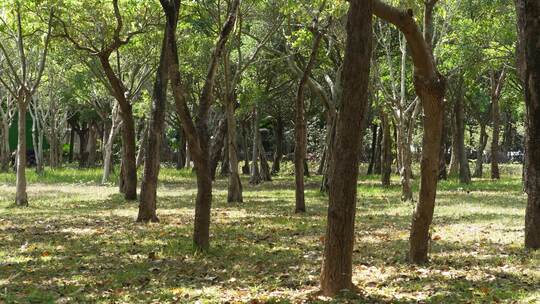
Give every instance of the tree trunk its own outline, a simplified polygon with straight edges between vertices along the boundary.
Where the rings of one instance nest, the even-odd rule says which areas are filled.
[[[456,114],[457,108],[457,101],[454,106],[454,110],[451,116],[451,129],[452,133],[451,144],[451,152],[450,163],[448,169],[448,174],[452,177],[457,176],[460,169],[459,148],[459,132],[457,124],[457,119]]]
[[[381,174],[382,172],[382,142],[383,132],[384,132],[382,124],[378,127],[378,134],[375,155],[374,174]]]
[[[3,117],[0,127],[1,128],[0,133],[1,138],[0,139],[0,172],[9,172],[10,155],[11,155],[9,144],[9,121],[7,117]]]
[[[180,128],[177,132],[178,147],[176,169],[180,170],[181,169],[185,168],[186,164],[186,143],[185,136],[183,133],[182,129]]]
[[[226,177],[228,176],[230,172],[229,167],[229,156],[228,151],[227,136],[225,136],[225,142],[222,153],[222,158],[220,168],[220,176],[222,177]]]
[[[242,142],[243,146],[244,164],[242,167],[242,172],[245,176],[246,175],[250,174],[249,155],[248,157],[249,152],[248,135],[248,131],[245,125],[243,123],[241,124],[242,128]]]
[[[257,185],[257,184],[261,183],[261,177],[259,169],[258,158],[259,154],[258,149],[258,138],[260,135],[258,122],[258,112],[255,106],[252,113],[252,132],[253,130],[252,141],[253,145],[252,150],[252,161],[250,177],[249,183],[253,185]]]
[[[374,174],[374,168],[376,161],[376,150],[378,138],[378,134],[377,129],[378,131],[378,125],[375,123],[373,123],[371,128],[372,134],[372,139],[370,153],[370,159],[367,174],[370,175]]]
[[[137,153],[136,160],[136,167],[139,168],[143,163],[146,156],[145,150],[148,146],[149,136],[150,122],[147,122],[142,132],[142,137],[140,140],[140,144],[139,149]],[[156,134],[156,136],[162,136],[161,133],[160,134]]]
[[[494,73],[496,72],[491,72],[490,78],[491,82],[491,97],[492,105],[491,109],[492,121],[492,129],[493,127],[491,146],[491,179],[500,179],[499,164],[498,165],[499,157],[499,145],[500,123],[500,112],[499,101],[506,73],[504,69],[500,74]]]
[[[109,132],[107,141],[104,143],[103,156],[103,164],[104,170],[103,168],[102,185],[108,182],[111,171],[113,166],[112,161],[113,146],[115,138],[118,132],[120,127],[115,119],[115,115],[113,113],[113,122],[111,128]]]
[[[236,127],[236,118],[234,114],[235,108],[235,100],[231,95],[228,101],[227,99],[226,109],[227,129],[227,150],[229,162],[229,170],[228,185],[227,202],[231,203],[234,202],[243,202],[242,186],[239,174],[239,168],[237,144],[236,140],[237,138]]]
[[[382,129],[381,157],[381,180],[382,186],[387,187],[391,186],[392,162],[392,144],[391,129],[388,116],[386,113],[381,113]]]
[[[264,181],[272,181],[270,169],[270,167],[268,163],[265,150],[263,145],[261,136],[259,134],[258,139],[258,148],[260,163],[260,170],[261,180]]]
[[[73,162],[74,142],[75,131],[71,127],[70,134],[69,148],[68,159],[69,163],[71,163]]]
[[[81,128],[81,129],[77,131],[77,133],[79,137],[79,168],[85,168],[87,165],[88,154],[87,154],[86,150],[88,135],[88,129],[86,128]]]
[[[400,11],[378,0],[374,0],[374,11],[379,17],[394,24],[404,33],[410,47],[411,56],[415,67],[414,72],[414,80],[415,90],[422,103],[424,111],[424,130],[421,169],[421,180],[419,200],[414,213],[411,228],[409,257],[411,262],[419,264],[427,262],[428,258],[429,238],[429,230],[433,217],[438,179],[444,107],[445,83],[444,77],[437,70],[430,43],[431,41],[430,23],[426,22],[426,30],[423,35],[414,20],[412,10]],[[425,21],[433,20],[429,14],[438,0],[430,0],[425,2],[426,10]]]
[[[87,166],[91,168],[95,167],[96,163],[97,151],[97,138],[98,132],[97,128],[98,127],[93,124],[91,124],[89,130],[87,146],[86,148],[88,156],[87,162]]]
[[[454,107],[455,129],[456,134],[455,138],[457,143],[456,147],[459,163],[459,177],[460,183],[465,184],[469,184],[471,181],[470,170],[468,160],[467,153],[465,149],[465,137],[464,114],[463,93],[461,88],[463,80],[461,78],[460,88],[457,95]]]
[[[295,103],[295,184],[295,213],[302,213],[306,211],[305,203],[304,184],[304,179],[305,169],[304,164],[306,160],[307,146],[304,100],[305,87],[310,76],[311,72],[316,60],[320,43],[323,34],[319,31],[315,35],[309,60],[304,70],[300,80]]]
[[[483,174],[484,152],[488,139],[488,135],[486,131],[486,127],[485,123],[480,123],[480,133],[478,146],[477,151],[477,157],[475,169],[473,176],[476,178],[482,178]]]
[[[18,206],[28,206],[27,185],[26,176],[25,171],[27,163],[26,131],[26,115],[27,107],[25,99],[22,95],[18,99],[18,139],[17,152],[16,163],[17,167],[16,188],[16,197],[15,204]]]
[[[156,79],[154,85],[151,114],[143,137],[147,139],[140,142],[147,147],[144,148],[145,153],[144,158],[144,169],[139,200],[139,208],[137,222],[159,222],[156,211],[157,209],[157,191],[158,179],[160,168],[160,155],[165,123],[165,117],[167,101],[168,69],[168,58],[167,54],[169,45],[167,41],[169,35],[165,32],[172,29],[176,29],[176,25],[169,25],[170,19],[167,19],[167,23],[165,26],[161,50],[159,65],[156,74]]]
[[[537,1],[517,0],[518,24],[520,40],[520,44],[522,49],[521,55],[523,59],[522,71],[524,83],[528,132],[527,148],[528,164],[527,168],[528,199],[525,220],[525,247],[532,249],[540,249],[540,60],[538,56],[540,49],[540,11],[540,3]]]
[[[121,175],[124,192],[124,198],[127,200],[137,200],[137,177],[136,156],[135,131],[133,115],[131,109],[131,105],[129,105],[129,111],[121,110],[121,115],[123,123],[122,130],[122,168],[123,170]]]
[[[343,69],[343,90],[341,110],[336,125],[335,153],[332,153],[330,172],[329,202],[323,265],[321,277],[321,288],[324,295],[333,296],[344,289],[353,290],[352,275],[352,258],[354,243],[354,228],[357,193],[358,163],[358,153],[361,141],[361,130],[362,122],[365,118],[368,100],[368,93],[369,75],[372,46],[372,1],[366,0],[350,1],[347,25],[347,38]]]
[[[215,132],[214,140],[211,147],[211,169],[212,179],[215,180],[216,173],[219,162],[222,158],[225,143],[225,139],[227,132],[227,118],[223,116],[219,121],[217,129]]]
[[[275,141],[275,149],[271,173],[274,175],[278,174],[280,170],[280,166],[283,155],[284,137],[284,124],[283,120],[281,116],[277,117],[274,131]]]

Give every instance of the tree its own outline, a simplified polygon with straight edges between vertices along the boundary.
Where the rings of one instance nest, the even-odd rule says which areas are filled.
[[[202,89],[198,106],[198,112],[194,122],[189,109],[184,94],[179,63],[176,31],[170,29],[171,24],[176,24],[180,5],[180,0],[173,0],[162,6],[165,13],[171,20],[167,31],[169,48],[168,57],[169,66],[168,70],[176,108],[189,144],[190,153],[195,163],[197,178],[197,192],[194,229],[194,244],[198,249],[205,250],[209,249],[210,227],[210,216],[212,197],[212,181],[210,163],[210,148],[208,126],[208,115],[213,99],[213,91],[217,67],[223,53],[224,48],[229,36],[233,29],[236,21],[240,0],[234,0],[230,7],[229,14],[222,28],[214,49],[210,58],[204,85]]]
[[[346,27],[347,37],[342,77],[343,81],[343,92],[341,102],[341,110],[336,122],[335,151],[332,155],[330,170],[329,202],[321,283],[322,292],[326,295],[332,296],[344,289],[352,290],[352,257],[354,242],[354,227],[357,192],[358,164],[358,155],[362,122],[365,118],[368,101],[368,92],[370,65],[372,46],[372,14],[373,2],[369,0],[350,1]]]
[[[410,244],[409,258],[412,263],[424,263],[428,261],[429,231],[433,217],[437,185],[443,118],[443,110],[445,90],[445,81],[443,76],[438,72],[431,47],[432,35],[430,31],[432,18],[433,7],[438,0],[430,0],[425,2],[424,33],[421,32],[414,20],[412,10],[402,11],[376,0],[375,0],[373,11],[380,18],[395,25],[404,33],[410,48],[410,52],[414,66],[414,82],[416,93],[421,101],[424,112],[424,121],[420,192],[418,203],[414,212],[409,240]]]
[[[521,67],[521,73],[524,86],[526,109],[526,118],[528,126],[527,156],[528,160],[527,172],[528,198],[525,221],[525,247],[533,249],[540,249],[540,144],[538,140],[540,137],[540,59],[538,55],[540,51],[540,25],[538,21],[540,18],[540,1],[534,0],[517,0],[516,2],[518,17],[518,26],[520,43]]]
[[[112,9],[114,13],[114,20],[116,24],[114,28],[105,27],[101,36],[95,35],[93,28],[82,28],[84,24],[88,26],[89,20],[71,20],[69,24],[59,17],[55,18],[60,22],[62,30],[62,36],[73,44],[75,48],[97,58],[110,87],[112,94],[118,103],[122,120],[122,157],[120,189],[124,194],[126,200],[135,200],[137,196],[136,140],[135,124],[132,104],[134,92],[128,90],[129,86],[124,83],[121,70],[114,68],[110,61],[114,53],[119,62],[119,49],[123,46],[128,45],[132,39],[150,28],[153,21],[152,11],[146,6],[143,20],[126,22],[121,13],[118,0],[112,0]],[[85,7],[80,7],[80,3],[73,3],[71,9],[84,11]],[[91,7],[97,8],[100,3],[92,3]],[[103,21],[103,25],[108,26],[107,20]]]
[[[12,54],[8,52],[8,48],[0,40],[0,48],[10,72],[10,80],[0,77],[0,81],[16,101],[18,110],[18,140],[16,164],[17,168],[16,193],[15,204],[19,206],[28,206],[27,185],[25,170],[27,163],[26,132],[26,116],[28,107],[40,84],[45,67],[52,31],[54,10],[50,8],[48,17],[46,35],[42,45],[38,42],[32,41],[32,46],[40,45],[41,49],[41,54],[37,60],[28,59],[26,46],[28,34],[23,32],[21,4],[19,1],[15,1],[15,30],[10,29],[12,32],[12,37],[15,37],[14,46],[18,53],[17,62],[12,59]],[[32,64],[34,69],[34,73],[30,73]]]

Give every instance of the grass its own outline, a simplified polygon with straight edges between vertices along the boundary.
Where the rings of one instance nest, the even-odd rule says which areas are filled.
[[[251,187],[243,176],[244,204],[226,204],[226,179],[218,179],[215,184],[211,234],[211,250],[204,254],[193,252],[191,240],[196,185],[192,172],[164,168],[160,176],[158,224],[143,225],[134,223],[138,203],[124,201],[114,185],[99,186],[100,170],[50,169],[41,177],[28,170],[30,208],[15,208],[11,206],[14,196],[14,174],[0,174],[0,303],[311,303],[330,301],[336,303],[538,303],[540,299],[540,253],[523,250],[523,223],[526,198],[522,193],[519,167],[511,165],[505,167],[503,180],[475,179],[472,185],[464,187],[453,180],[440,183],[432,233],[431,264],[422,267],[409,265],[406,260],[408,231],[414,204],[399,201],[398,177],[393,178],[394,185],[387,189],[379,186],[378,177],[360,177],[353,279],[361,291],[357,294],[344,294],[332,300],[317,296],[325,226],[327,198],[318,192],[319,176],[307,178],[307,211],[305,215],[294,215],[294,182],[289,166],[285,166],[283,175],[275,177],[273,182]]]

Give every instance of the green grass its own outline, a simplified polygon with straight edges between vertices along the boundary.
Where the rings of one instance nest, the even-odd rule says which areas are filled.
[[[30,208],[15,208],[11,206],[14,196],[14,174],[0,174],[0,303],[214,303],[308,303],[331,301],[317,296],[323,246],[321,241],[325,228],[327,198],[318,192],[320,177],[307,178],[307,215],[294,215],[294,179],[286,164],[283,174],[274,178],[273,182],[251,187],[243,176],[244,204],[226,204],[226,179],[218,179],[215,184],[211,234],[211,250],[204,254],[193,252],[191,240],[196,184],[190,170],[177,171],[169,167],[162,169],[158,211],[161,223],[145,225],[136,224],[137,202],[124,202],[114,185],[100,186],[100,169],[79,170],[73,169],[48,170],[41,177],[28,170]],[[431,263],[423,267],[409,265],[406,260],[408,231],[414,204],[399,201],[398,176],[393,177],[394,186],[386,189],[379,186],[379,177],[362,176],[359,182],[353,280],[360,290],[359,294],[344,294],[332,302],[340,303],[491,303],[495,302],[536,303],[540,302],[540,253],[523,250],[523,222],[526,196],[522,195],[519,166],[503,166],[503,180],[475,179],[472,185],[463,187],[454,180],[441,182],[439,189],[432,234]]]

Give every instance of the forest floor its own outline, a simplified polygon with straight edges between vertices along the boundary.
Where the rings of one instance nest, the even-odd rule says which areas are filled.
[[[159,191],[158,215],[161,223],[145,225],[135,223],[137,203],[124,201],[114,186],[99,186],[100,169],[78,171],[74,169],[48,170],[40,177],[28,170],[30,208],[11,207],[14,191],[14,174],[0,174],[0,303],[253,303],[309,303],[330,301],[317,295],[325,229],[327,198],[318,191],[320,177],[307,178],[307,214],[294,215],[294,180],[289,167],[287,172],[264,184],[252,187],[243,176],[244,204],[226,204],[226,179],[220,177],[215,185],[211,232],[211,250],[205,254],[193,252],[191,238],[196,187],[192,172],[163,169]],[[522,192],[520,170],[515,164],[502,167],[502,180],[477,179],[469,186],[460,186],[454,179],[440,184],[433,226],[430,264],[420,267],[407,264],[408,234],[413,204],[400,202],[398,177],[394,177],[394,185],[386,190],[379,186],[378,177],[360,177],[356,222],[356,246],[354,252],[354,282],[359,288],[359,294],[344,294],[332,302],[340,303],[540,303],[540,252],[528,252],[523,249],[523,231],[526,196]]]

